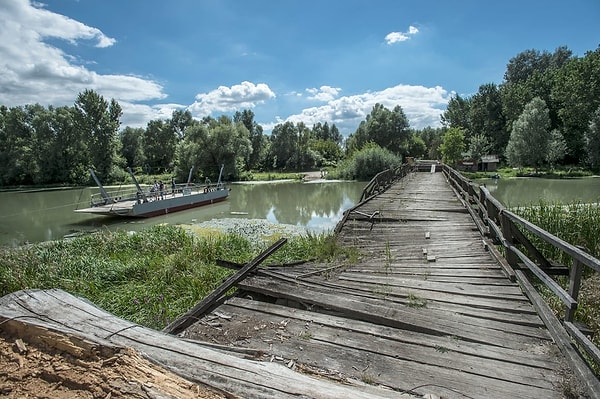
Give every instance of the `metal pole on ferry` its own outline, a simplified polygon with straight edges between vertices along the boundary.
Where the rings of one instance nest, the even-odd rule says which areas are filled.
[[[192,174],[192,172],[195,166],[192,166],[190,169],[186,186],[189,186],[191,182]]]
[[[97,177],[95,173],[92,169],[88,169],[92,177],[98,186],[100,190],[101,195],[103,198],[106,204],[110,203],[112,201],[110,197]]]
[[[141,193],[143,200],[144,203],[148,201],[144,192],[137,181],[130,167],[127,167],[127,170],[131,176],[134,183],[138,191],[138,193]]]
[[[221,178],[222,180],[222,175],[224,167],[224,164],[222,164],[220,170],[218,179],[217,184],[217,189],[221,189],[222,187]]]

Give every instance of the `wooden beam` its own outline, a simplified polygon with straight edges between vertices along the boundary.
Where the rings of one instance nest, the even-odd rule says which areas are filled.
[[[214,291],[199,302],[196,306],[163,329],[163,332],[170,334],[178,334],[198,320],[202,316],[230,289],[236,284],[243,279],[257,267],[269,256],[287,242],[287,238],[282,238],[263,252],[237,272],[231,276],[219,287]]]
[[[523,290],[530,300],[552,336],[555,342],[569,363],[574,373],[579,381],[586,390],[589,396],[596,398],[600,397],[600,382],[593,372],[572,344],[571,338],[561,323],[545,301],[536,290],[529,280],[524,272],[520,270],[514,270]]]

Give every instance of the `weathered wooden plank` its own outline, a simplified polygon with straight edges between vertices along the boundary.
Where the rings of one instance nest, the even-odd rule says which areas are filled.
[[[257,278],[250,277],[237,285],[243,290],[256,292],[278,298],[285,298],[339,312],[347,317],[359,320],[368,321],[401,329],[406,329],[434,335],[452,335],[475,342],[487,342],[493,345],[505,347],[517,348],[530,343],[533,338],[521,335],[517,336],[491,328],[486,328],[484,324],[493,322],[456,314],[450,315],[445,312],[438,311],[424,307],[420,308],[412,308],[405,306],[394,306],[384,301],[374,301],[367,298],[348,295],[338,296],[330,291],[313,286],[309,288],[305,288],[304,284],[299,283],[295,285],[281,280],[268,279],[263,277]]]
[[[358,296],[363,296],[373,299],[383,299],[412,306],[417,301],[425,306],[435,309],[493,320],[539,328],[544,325],[528,303],[517,306],[512,302],[507,302],[501,299],[486,299],[466,297],[457,298],[456,295],[406,289],[399,289],[395,287],[378,285],[374,286],[357,283],[340,285],[333,282],[321,282],[310,279],[311,283],[318,284],[331,289],[340,294],[349,293]],[[538,335],[543,332],[535,330]],[[542,335],[547,338],[547,334]]]
[[[6,323],[13,319],[61,332],[67,332],[73,336],[83,332],[89,340],[97,336],[114,344],[134,348],[150,360],[191,381],[203,384],[240,397],[251,398],[288,398],[309,397],[338,398],[342,397],[357,398],[369,398],[406,397],[397,392],[372,386],[339,384],[329,381],[313,378],[293,371],[281,364],[248,360],[203,347],[197,344],[125,321],[105,312],[86,301],[57,290],[49,291],[22,291],[0,298],[0,318]],[[98,328],[100,323],[105,330]],[[130,328],[122,328],[125,324]]]
[[[363,335],[383,338],[404,343],[425,346],[435,349],[442,347],[453,352],[508,363],[514,363],[540,369],[555,370],[560,366],[558,362],[547,356],[547,352],[551,350],[551,346],[544,343],[529,346],[522,350],[517,350],[479,343],[474,343],[456,339],[456,337],[427,335],[407,330],[400,331],[391,327],[370,323],[365,321],[348,319],[343,317],[325,313],[320,313],[287,306],[274,306],[273,304],[234,297],[229,299],[220,309],[229,314],[236,309],[245,309],[249,312],[259,312],[261,316],[265,314],[272,314],[285,319],[292,318],[299,320],[305,325],[327,326]]]
[[[315,367],[322,367],[326,364],[336,367],[342,365],[358,379],[371,375],[372,381],[401,390],[429,380],[433,375],[437,383],[443,381],[447,387],[468,394],[475,394],[485,386],[489,397],[514,396],[515,392],[534,394],[539,388],[546,396],[556,378],[552,370],[519,365],[453,352],[440,341],[437,347],[422,346],[418,343],[405,343],[398,340],[359,334],[354,331],[347,331],[338,327],[306,322],[293,318],[282,319],[271,311],[277,305],[268,305],[267,312],[260,316],[265,324],[276,328],[262,328],[260,336],[252,336],[245,340],[249,345],[276,356],[294,359],[299,363],[305,363]],[[219,334],[230,335],[227,321],[223,321],[219,331],[207,333],[214,337]],[[230,311],[225,307],[231,317],[247,320],[253,313],[237,313],[239,310]],[[204,329],[211,329],[207,326],[194,326]],[[479,388],[469,388],[473,385]]]

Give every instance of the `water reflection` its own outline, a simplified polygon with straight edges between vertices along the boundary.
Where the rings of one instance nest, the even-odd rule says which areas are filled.
[[[542,200],[550,202],[557,202],[568,203],[573,202],[596,203],[600,202],[600,178],[562,179],[518,178],[512,178],[510,179],[501,179],[497,180],[485,179],[478,181],[479,184],[485,184],[492,195],[504,205],[510,207],[537,204]]]
[[[48,191],[0,192],[0,245],[19,245],[25,242],[37,242],[58,239],[70,234],[103,229],[116,230],[121,229],[137,231],[159,223],[180,224],[198,223],[216,218],[233,217],[266,219],[272,222],[302,226],[314,232],[332,230],[341,218],[344,210],[353,206],[359,198],[365,182],[339,182],[307,183],[287,182],[285,183],[253,184],[232,184],[229,198],[224,202],[208,206],[147,219],[121,219],[74,213],[75,209],[88,207],[90,195],[97,192],[96,188],[67,189]]]

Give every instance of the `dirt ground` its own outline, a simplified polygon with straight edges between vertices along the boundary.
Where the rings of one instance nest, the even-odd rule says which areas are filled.
[[[147,361],[132,349],[121,349],[114,351],[108,356],[95,356],[85,355],[75,347],[63,351],[47,346],[35,345],[22,341],[3,332],[0,336],[0,396],[10,398],[59,398],[63,399],[98,398],[106,399],[115,398],[190,398],[213,399],[231,397],[188,381]]]

